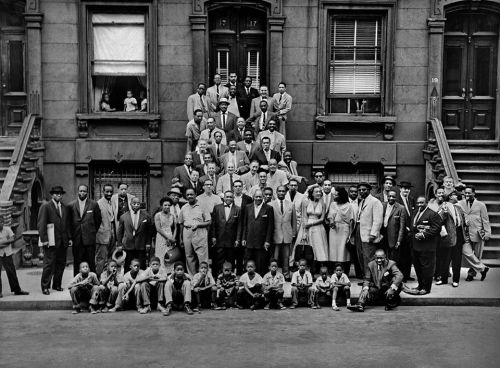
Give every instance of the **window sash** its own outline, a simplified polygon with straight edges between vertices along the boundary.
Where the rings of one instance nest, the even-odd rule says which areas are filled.
[[[252,83],[251,87],[258,89],[260,86],[260,52],[257,50],[248,50],[247,53],[247,75],[252,77]]]

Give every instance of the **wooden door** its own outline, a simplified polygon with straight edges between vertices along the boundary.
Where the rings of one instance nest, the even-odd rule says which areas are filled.
[[[448,139],[488,140],[493,139],[495,135],[497,72],[498,46],[498,18],[495,14],[467,13],[447,15],[445,34],[444,59],[443,66],[443,108],[442,115],[443,125]]]
[[[256,89],[262,84],[266,83],[266,18],[265,13],[253,8],[237,6],[212,9],[209,13],[210,35],[209,51],[210,57],[209,64],[210,80],[216,72],[221,74],[223,84],[228,83],[229,72],[237,72],[240,83],[247,74],[253,78],[253,85]]]

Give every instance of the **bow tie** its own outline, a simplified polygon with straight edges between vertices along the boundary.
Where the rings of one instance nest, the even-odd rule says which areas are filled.
[[[230,208],[231,208],[231,205],[225,205],[225,207]]]

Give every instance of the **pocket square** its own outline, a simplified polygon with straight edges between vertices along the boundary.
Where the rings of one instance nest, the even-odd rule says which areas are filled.
[[[141,221],[144,223],[148,221],[146,220]]]
[[[266,218],[268,217],[268,215],[264,215],[261,217]]]
[[[88,210],[87,213],[92,213],[94,211],[92,210]]]

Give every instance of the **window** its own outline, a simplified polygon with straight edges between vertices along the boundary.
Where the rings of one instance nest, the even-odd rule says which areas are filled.
[[[25,92],[24,83],[24,43],[21,41],[8,41],[9,63],[9,69],[8,92]]]
[[[93,13],[91,18],[92,26],[92,56],[91,63],[93,98],[93,111],[104,111],[101,101],[104,94],[109,94],[109,107],[118,111],[124,111],[124,100],[130,90],[136,103],[136,110],[147,111],[147,102],[146,98],[147,84],[146,59],[145,14],[115,14]],[[129,104],[128,109],[130,110],[134,108],[133,104]]]
[[[381,114],[382,73],[383,69],[382,50],[382,17],[371,18],[358,17],[330,16],[329,51],[327,102],[328,113],[361,114]]]

